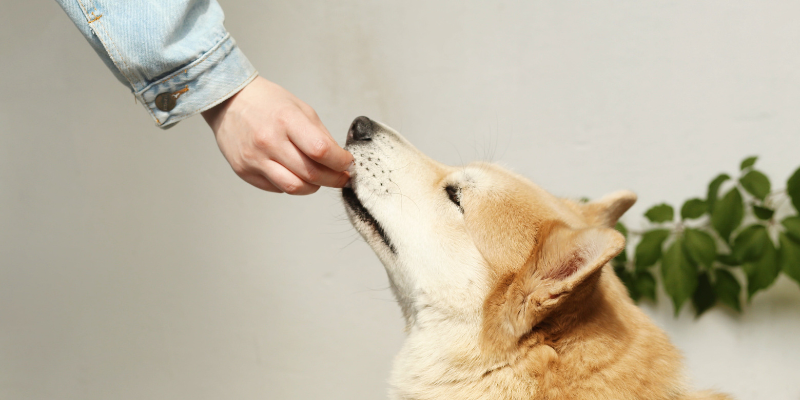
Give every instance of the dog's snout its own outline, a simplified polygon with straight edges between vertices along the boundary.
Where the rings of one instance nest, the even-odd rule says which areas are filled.
[[[347,137],[347,142],[348,144],[355,141],[367,141],[371,140],[374,132],[374,125],[372,121],[368,118],[364,116],[358,116],[352,123],[349,129]]]

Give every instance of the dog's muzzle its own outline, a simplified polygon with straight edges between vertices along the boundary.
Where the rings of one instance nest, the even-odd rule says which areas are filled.
[[[342,196],[348,209],[352,212],[353,216],[358,219],[371,228],[379,237],[392,253],[397,254],[396,248],[377,219],[373,216],[360,200],[352,180],[342,189]],[[346,148],[351,148],[360,144],[362,145],[372,141],[376,129],[376,124],[371,120],[364,116],[360,116],[353,121],[347,133]]]

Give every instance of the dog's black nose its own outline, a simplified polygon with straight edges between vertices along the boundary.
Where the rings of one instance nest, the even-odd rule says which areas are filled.
[[[355,141],[367,141],[371,140],[374,132],[374,125],[372,121],[368,118],[364,116],[358,116],[352,123],[349,129],[347,137],[347,142],[348,144]]]

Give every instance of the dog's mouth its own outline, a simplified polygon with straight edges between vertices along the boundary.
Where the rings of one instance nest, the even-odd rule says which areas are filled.
[[[381,225],[372,215],[360,201],[352,187],[344,187],[342,190],[342,196],[347,206],[357,218],[372,228],[372,229],[393,254],[397,254],[396,248],[388,237],[385,231]]]

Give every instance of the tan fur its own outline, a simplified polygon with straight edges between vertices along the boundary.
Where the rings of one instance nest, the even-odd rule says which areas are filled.
[[[392,399],[525,399],[557,400],[566,399],[647,399],[651,400],[730,399],[724,395],[708,392],[693,393],[685,387],[680,355],[664,333],[633,303],[608,262],[624,248],[624,238],[612,228],[623,213],[637,200],[634,194],[623,190],[586,204],[556,198],[524,178],[495,165],[480,163],[461,169],[444,166],[422,155],[398,134],[383,126],[371,143],[349,148],[355,155],[365,151],[388,166],[392,164],[378,157],[396,157],[401,165],[417,166],[404,176],[394,175],[391,181],[416,208],[394,210],[389,203],[397,198],[372,191],[366,198],[373,202],[366,205],[397,247],[397,254],[389,254],[367,225],[353,221],[384,262],[409,325],[409,338],[396,361],[392,379]],[[407,255],[404,251],[419,242],[405,242],[406,235],[417,236],[421,225],[407,222],[417,217],[426,222],[435,218],[433,226],[441,240],[430,257],[436,265],[427,265],[428,257],[424,254]],[[472,274],[467,286],[457,286],[431,272],[434,267],[448,273],[442,253],[454,259],[464,274]],[[460,185],[460,216],[443,192],[443,182]],[[354,178],[354,185],[373,188],[380,178],[368,173]],[[436,202],[435,212],[426,215],[421,202]],[[402,219],[391,219],[399,211]]]

